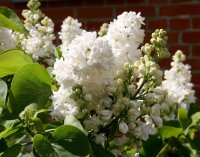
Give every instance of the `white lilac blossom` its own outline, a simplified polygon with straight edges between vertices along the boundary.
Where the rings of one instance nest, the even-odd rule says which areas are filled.
[[[187,110],[188,109],[190,104],[195,102],[196,97],[195,99],[194,93],[195,94],[194,90],[192,89],[193,85],[191,82],[191,75],[190,66],[186,64],[187,65],[183,64],[183,61],[185,61],[185,55],[179,50],[178,50],[173,57],[173,61],[170,66],[172,66],[170,70],[166,70],[164,76],[165,80],[162,83],[161,88],[163,88],[166,92],[166,97],[162,105],[163,107],[163,111],[161,107],[161,109],[166,120],[167,119],[174,119],[177,111],[177,108],[181,107],[186,109]],[[169,115],[166,114],[168,113]]]
[[[83,24],[79,23],[77,19],[73,19],[72,17],[67,17],[63,22],[63,24],[61,26],[61,32],[58,33],[62,43],[60,46],[62,53],[65,53],[67,50],[69,45],[72,41],[77,35],[81,35],[81,34],[83,30],[80,28],[82,25]]]
[[[135,12],[125,12],[120,15],[114,21],[109,24],[108,28],[107,35],[105,35],[109,42],[112,48],[115,58],[116,56],[117,65],[120,69],[126,62],[128,62],[132,63],[140,58],[142,54],[141,55],[141,50],[139,49],[139,45],[143,42],[144,36],[144,31],[141,27],[143,23],[144,19],[144,18],[140,16],[140,13],[136,14]]]
[[[113,66],[113,57],[112,52],[107,40],[101,37],[97,37],[96,32],[89,32],[83,31],[80,36],[76,36],[69,46],[66,53],[63,53],[63,57],[55,61],[53,73],[55,74],[56,79],[60,85],[59,91],[55,91],[52,97],[54,106],[54,115],[59,115],[59,113],[62,118],[68,114],[72,114],[78,117],[85,117],[84,124],[86,131],[92,130],[97,131],[100,124],[102,124],[98,122],[101,122],[97,116],[88,117],[88,120],[85,116],[85,113],[95,110],[101,112],[103,108],[99,108],[91,101],[97,101],[94,103],[109,104],[109,99],[106,99],[106,95],[107,87],[113,79],[113,75],[111,71]],[[72,94],[73,88],[76,84],[81,84],[82,88],[75,89],[76,94],[83,92],[84,96],[83,100],[79,101],[80,103],[77,104],[73,101],[69,101],[71,98],[70,94]],[[110,120],[112,113],[105,110],[104,111],[103,119]],[[78,110],[83,112],[80,113],[74,112]],[[84,101],[88,104],[84,107]],[[75,95],[73,98],[75,99]]]
[[[101,128],[110,123],[117,123],[118,126],[113,139],[116,143],[118,147],[118,151],[110,149],[121,157],[127,154],[122,152],[125,145],[134,145],[134,147],[140,147],[143,140],[147,140],[149,136],[156,133],[156,128],[162,126],[162,120],[160,117],[160,113],[155,109],[150,109],[155,105],[153,101],[146,99],[148,97],[152,97],[153,89],[161,84],[162,73],[157,65],[151,56],[144,56],[134,63],[126,63],[116,71],[116,67],[120,58],[113,56],[113,49],[109,46],[107,38],[103,37],[97,37],[96,33],[83,31],[81,35],[77,35],[68,46],[66,53],[62,53],[63,57],[55,61],[53,72],[60,87],[57,92],[56,90],[52,97],[54,108],[53,114],[62,119],[69,114],[74,115],[77,119],[81,119],[83,127],[86,133],[91,135],[96,143],[104,145],[107,139],[104,132],[101,132]],[[157,93],[159,93],[159,89],[157,89]]]
[[[63,58],[56,61],[54,65],[54,69],[53,73],[54,73],[58,82],[68,88],[72,87],[73,85],[80,84],[83,86],[85,93],[89,93],[96,96],[101,95],[105,93],[106,87],[113,78],[112,72],[113,62],[113,55],[110,46],[109,47],[108,42],[105,38],[99,37],[97,38],[96,32],[87,32],[83,31],[82,35],[76,37],[69,46],[67,52],[63,54]]]
[[[7,28],[1,27],[0,30],[0,52],[1,52],[5,51],[9,49],[16,48],[16,39],[13,33],[13,31]]]
[[[25,18],[24,23],[25,28],[27,29],[29,33],[28,35],[23,37],[24,38],[19,37],[20,35],[21,34],[17,34],[17,35],[21,42],[20,45],[26,52],[26,53],[32,55],[33,59],[38,60],[45,57],[48,58],[53,52],[55,47],[53,43],[54,38],[55,40],[55,35],[53,34],[54,30],[54,24],[51,19],[44,15],[38,8],[40,4],[38,0],[30,0],[27,5],[30,10],[23,10],[22,15]]]
[[[135,148],[137,151],[142,146],[142,142],[148,139],[150,135],[156,134],[158,128],[163,125],[163,120],[168,119],[165,117],[174,117],[175,113],[171,111],[178,109],[172,104],[177,103],[181,106],[194,102],[194,92],[190,83],[191,76],[188,66],[183,64],[184,56],[179,52],[173,57],[175,62],[172,62],[172,69],[165,73],[165,81],[163,81],[163,73],[157,63],[157,60],[168,56],[168,51],[165,46],[167,41],[166,32],[163,30],[157,30],[152,36],[151,44],[145,44],[142,49],[144,56],[139,48],[140,44],[143,42],[144,32],[141,28],[144,18],[134,12],[125,12],[112,22],[111,22],[107,31],[107,25],[101,37],[97,37],[97,32],[88,32],[81,30],[78,21],[68,17],[63,24],[60,34],[61,43],[62,57],[55,62],[53,71],[59,87],[57,91],[54,91],[52,96],[53,104],[53,115],[58,118],[63,119],[68,115],[73,115],[80,121],[86,134],[90,137],[92,141],[105,147],[117,157],[139,156],[137,152],[130,154],[127,153],[130,148]],[[113,148],[106,146],[111,140],[116,146]],[[180,88],[180,94],[174,94],[174,88]],[[177,100],[175,103],[171,100]]]
[[[78,107],[76,107],[75,102],[72,98],[71,100],[70,97],[71,92],[61,86],[58,91],[54,91],[52,97],[53,102],[54,102],[53,110],[54,110],[53,114],[60,119],[64,119],[67,115],[76,115],[79,111]]]

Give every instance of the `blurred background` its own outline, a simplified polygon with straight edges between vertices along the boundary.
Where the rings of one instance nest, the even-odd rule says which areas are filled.
[[[186,64],[187,63],[191,65],[192,75],[192,81],[195,85],[194,88],[196,91],[196,95],[198,98],[198,104],[200,104],[200,0],[81,0],[40,0],[42,3],[41,10],[49,17],[53,20],[55,24],[55,28],[56,32],[60,31],[60,26],[62,22],[67,16],[71,16],[78,19],[83,24],[82,28],[92,31],[93,30],[99,30],[100,26],[105,22],[109,23],[111,21],[124,11],[130,11],[141,12],[141,15],[145,17],[145,24],[144,28],[146,33],[145,42],[149,41],[151,33],[157,28],[161,28],[165,29],[168,33],[168,48],[173,55],[177,49],[182,50],[187,56]],[[0,0],[0,6],[4,6],[8,7],[12,9],[20,16],[22,10],[26,8],[27,0]],[[161,66],[164,70],[170,68],[170,59],[162,61]]]

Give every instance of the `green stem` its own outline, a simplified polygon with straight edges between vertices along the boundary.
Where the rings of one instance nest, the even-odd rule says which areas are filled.
[[[163,155],[166,151],[170,145],[169,144],[168,142],[166,145],[165,143],[165,145],[161,150],[156,156],[157,157],[161,157],[161,155]]]
[[[23,125],[25,126],[25,130],[27,131],[30,136],[31,134],[31,137],[34,137],[34,133],[27,127],[23,120],[19,117],[18,118]]]
[[[147,79],[144,79],[138,90],[137,90],[132,99],[135,99],[136,98],[138,94],[141,90],[147,81],[145,80]]]

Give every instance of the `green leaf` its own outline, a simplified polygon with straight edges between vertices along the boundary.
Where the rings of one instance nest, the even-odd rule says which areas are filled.
[[[186,130],[191,123],[192,121],[189,117],[188,119],[188,115],[186,110],[182,108],[179,108],[178,111],[178,118],[181,126],[183,130]]]
[[[31,63],[32,63],[32,59],[27,55],[24,52],[24,51],[16,49],[12,49],[12,50],[5,51],[5,52],[0,54],[0,78],[1,78],[8,75],[12,75],[19,69],[26,64]]]
[[[190,156],[191,157],[200,157],[200,152],[197,152],[200,150],[194,149],[192,148],[190,144],[187,143],[182,145],[189,150]]]
[[[21,151],[22,146],[19,144],[15,144],[17,145],[14,145],[10,147],[0,155],[0,157],[17,157]]]
[[[3,109],[7,108],[6,107],[5,102],[6,104],[6,100],[8,88],[6,83],[2,80],[0,78],[0,116],[2,113]]]
[[[34,137],[33,144],[34,147],[39,156],[46,157],[58,157],[58,155],[55,151],[53,147],[50,142],[49,142],[47,138],[40,134],[36,134]]]
[[[33,117],[35,118],[31,118],[31,120],[34,124],[34,127],[37,132],[44,132],[43,125],[42,121],[37,117]]]
[[[113,140],[114,137],[118,128],[118,120],[120,119],[116,118],[111,122],[111,124],[109,134],[109,140]]]
[[[79,129],[73,126],[69,125],[59,126],[53,133],[52,136],[52,142],[57,144],[61,146],[67,151],[71,154],[70,157],[79,157],[88,156],[90,153],[90,146],[87,138],[85,134]]]
[[[56,47],[54,50],[54,54],[56,58],[61,58],[62,57],[62,53],[59,47]]]
[[[6,109],[6,106],[1,97],[0,98],[0,118],[2,116],[3,110],[4,109]]]
[[[84,156],[79,156],[75,155],[67,150],[68,149],[63,148],[61,145],[54,143],[52,143],[52,145],[57,153],[59,157],[86,157]],[[93,157],[91,156],[87,155],[89,156],[85,156],[88,157]]]
[[[174,139],[174,145],[175,143],[174,148],[175,150],[180,157],[189,157],[190,155],[190,151],[187,147],[183,147],[185,146],[177,139]]]
[[[42,109],[40,110],[35,113],[35,117],[38,117],[41,121],[43,123],[48,123],[53,120],[52,119],[52,118],[50,114],[52,112],[46,109]]]
[[[6,150],[8,148],[6,142],[4,138],[0,138],[0,152],[2,152]]]
[[[100,145],[94,144],[96,143],[91,142],[91,147],[94,154],[94,157],[115,157],[115,155],[114,155]]]
[[[161,151],[163,147],[162,140],[156,135],[152,136],[151,135],[147,141],[144,141],[143,146],[140,152],[140,156],[143,157],[154,157]]]
[[[5,130],[5,126],[0,124],[0,132],[4,131]]]
[[[176,127],[181,127],[179,121],[177,120],[168,120],[170,121],[165,121],[163,122],[163,126],[167,126]]]
[[[8,127],[3,131],[0,133],[0,137],[2,137],[6,139],[7,138],[23,130],[24,130],[24,128],[19,126],[20,127],[16,127],[10,126]]]
[[[194,148],[196,149],[194,150],[198,150],[200,153],[200,138],[195,137],[197,138],[194,139],[189,141],[190,145]]]
[[[195,125],[196,125],[200,123],[200,112],[197,112],[191,116],[192,121],[192,125],[190,126]]]
[[[73,115],[68,115],[65,117],[64,124],[65,125],[71,125],[78,128],[79,129],[83,132],[84,132],[83,126],[81,124]]]
[[[191,104],[189,107],[188,113],[188,117],[190,117],[197,112],[200,112],[200,106],[195,104]]]
[[[26,35],[27,31],[24,26],[20,19],[11,9],[4,7],[0,7],[0,27],[6,27],[15,31],[22,32],[20,33],[25,33]]]
[[[6,102],[6,98],[8,89],[7,85],[4,81],[0,79],[0,97],[4,103]]]
[[[13,117],[17,117],[19,113],[23,111],[25,107],[35,102],[38,106],[38,108],[41,108],[47,103],[52,92],[51,89],[51,82],[50,77],[47,71],[41,65],[37,64],[27,64],[18,70],[14,76],[11,85],[9,99],[10,103],[8,105],[9,111],[12,113]]]
[[[158,132],[159,134],[163,140],[173,137],[177,138],[179,135],[183,134],[183,132],[182,128],[178,128],[169,126],[164,126],[160,128],[159,127]]]

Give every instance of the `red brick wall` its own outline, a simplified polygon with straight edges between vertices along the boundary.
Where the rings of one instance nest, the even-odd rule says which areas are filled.
[[[152,32],[157,28],[162,28],[167,30],[169,39],[168,44],[171,53],[174,53],[176,49],[181,49],[187,56],[187,61],[192,67],[192,73],[193,75],[192,80],[195,85],[196,95],[200,100],[200,0],[81,0],[49,0],[49,2],[43,2],[41,7],[43,11],[51,18],[52,18],[56,25],[56,31],[60,31],[60,25],[65,17],[70,16],[77,18],[83,23],[83,27],[88,30],[98,30],[100,26],[103,22],[108,22],[113,20],[116,16],[124,11],[132,11],[141,12],[141,15],[146,18],[145,23],[146,37],[145,41],[149,40],[151,32]],[[26,8],[26,3],[19,3],[13,4],[8,1],[10,0],[0,0],[0,4],[12,8],[13,8],[19,15],[22,9]],[[162,63],[162,67],[165,68],[169,67],[169,61],[171,60],[167,60]]]

